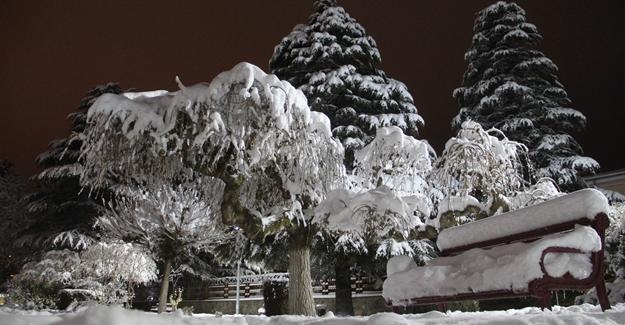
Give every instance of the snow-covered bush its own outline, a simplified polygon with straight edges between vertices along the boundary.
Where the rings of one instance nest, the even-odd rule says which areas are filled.
[[[333,189],[343,185],[343,146],[331,137],[329,121],[325,115],[310,111],[304,95],[289,84],[247,63],[242,63],[219,75],[209,84],[199,84],[189,87],[181,86],[179,91],[171,93],[162,91],[119,95],[102,95],[89,110],[90,126],[85,134],[82,155],[86,165],[81,176],[83,184],[95,187],[114,181],[128,186],[141,185],[150,192],[158,190],[164,184],[183,181],[197,173],[223,181],[223,196],[219,211],[224,224],[238,224],[251,239],[262,240],[269,234],[287,232],[290,239],[289,247],[291,280],[295,285],[289,286],[291,313],[314,314],[308,259],[310,211]]]
[[[120,191],[120,198],[111,205],[110,214],[100,218],[98,224],[111,235],[115,238],[132,242],[142,246],[158,260],[165,264],[161,287],[161,298],[166,299],[171,271],[177,260],[189,255],[209,249],[210,245],[218,243],[222,238],[219,207],[223,193],[223,183],[215,179],[199,176],[193,181],[181,183],[177,185],[163,184],[160,188],[149,190],[145,188],[126,188]]]
[[[408,241],[416,231],[422,230],[425,219],[429,217],[431,206],[427,193],[428,187],[424,179],[431,169],[429,146],[427,142],[418,140],[404,134],[399,127],[379,127],[373,140],[354,154],[354,168],[348,178],[347,189],[340,189],[330,192],[327,199],[316,208],[313,222],[322,230],[316,238],[319,242],[318,247],[322,250],[320,259],[324,265],[333,265],[337,282],[337,301],[341,300],[343,285],[348,304],[351,306],[350,269],[357,264],[364,269],[374,269],[376,264],[384,263],[377,258],[386,258],[387,253],[399,253],[399,250],[378,249],[378,245],[392,241],[400,246],[411,247]],[[418,255],[417,259],[424,259],[431,250],[415,251],[411,248],[407,253]],[[420,249],[419,243],[415,242],[413,246]],[[342,312],[352,313],[350,308]],[[375,276],[374,272],[366,272]]]
[[[524,178],[523,159],[527,149],[520,143],[509,140],[497,128],[486,131],[477,123],[465,120],[456,137],[451,138],[446,144],[443,153],[435,163],[429,181],[433,188],[433,197],[437,206],[437,217],[427,222],[437,228],[444,228],[510,210],[506,197],[513,195],[525,189],[526,182]]]
[[[354,239],[344,241],[353,243],[367,241],[378,241],[385,237],[407,238],[410,232],[423,225],[424,218],[430,215],[431,203],[427,196],[427,186],[425,179],[431,168],[428,143],[403,134],[400,128],[393,126],[379,128],[374,139],[364,147],[356,151],[353,172],[349,177],[348,189],[338,189],[328,194],[328,198],[316,208],[314,222],[327,232],[338,234],[347,234]]]
[[[100,242],[79,253],[67,250],[55,250],[47,252],[40,261],[27,263],[11,282],[9,294],[10,302],[29,309],[54,308],[64,308],[75,300],[79,302],[92,301],[108,304],[116,304],[129,303],[134,296],[132,289],[134,285],[147,283],[156,279],[156,264],[152,259],[137,247],[124,243],[112,243]]]

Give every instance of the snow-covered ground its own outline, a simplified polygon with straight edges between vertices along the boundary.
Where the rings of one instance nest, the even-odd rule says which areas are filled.
[[[180,313],[176,313],[164,315],[124,309],[117,307],[94,306],[75,313],[29,312],[4,308],[0,309],[0,325],[37,325],[52,324],[83,325],[213,325],[218,324],[259,325],[286,325],[290,324],[331,325],[354,325],[358,324],[369,325],[432,324],[613,324],[625,324],[625,303],[614,306],[612,310],[601,312],[600,307],[587,304],[578,306],[564,307],[554,307],[552,311],[543,311],[533,307],[517,310],[480,312],[449,312],[445,314],[434,311],[423,314],[401,315],[390,313],[382,313],[366,317],[335,317],[331,315],[322,317],[284,316],[265,317],[259,316],[219,316],[203,314],[191,316],[185,316]]]

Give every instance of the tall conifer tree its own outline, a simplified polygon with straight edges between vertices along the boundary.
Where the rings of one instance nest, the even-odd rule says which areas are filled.
[[[336,0],[316,0],[313,5],[315,12],[311,15],[307,24],[298,26],[275,47],[273,56],[270,61],[271,72],[303,91],[307,97],[312,110],[323,112],[330,118],[334,135],[340,139],[346,148],[346,159],[350,168],[353,150],[360,148],[374,135],[378,127],[394,125],[400,127],[406,135],[417,136],[418,130],[424,123],[415,106],[412,97],[403,83],[387,77],[377,66],[381,61],[380,53],[373,38],[365,33],[365,29],[341,7],[337,5]]]
[[[500,1],[479,12],[474,25],[474,34],[471,45],[465,55],[468,67],[464,75],[462,86],[455,90],[453,96],[458,102],[460,110],[451,125],[457,130],[463,121],[471,119],[479,123],[486,129],[493,127],[499,128],[511,139],[525,144],[529,150],[529,156],[535,167],[539,177],[549,177],[554,179],[563,190],[570,191],[585,187],[581,176],[595,173],[599,168],[598,162],[590,158],[582,156],[582,148],[570,134],[583,130],[586,122],[585,115],[570,107],[571,101],[556,75],[558,67],[541,52],[532,48],[542,39],[535,25],[527,22],[525,12],[518,4]]]
[[[304,93],[312,110],[322,112],[330,118],[333,135],[341,140],[346,149],[345,162],[348,170],[354,167],[354,151],[362,147],[374,137],[378,127],[398,126],[405,134],[416,137],[419,129],[424,123],[415,106],[412,97],[403,83],[390,78],[377,66],[382,60],[374,38],[366,34],[365,29],[341,7],[337,5],[336,0],[316,0],[313,5],[314,11],[307,24],[297,25],[275,48],[270,63],[271,71],[280,78],[289,82]],[[351,296],[350,267],[355,261],[353,256],[341,254],[335,260],[336,294],[336,311],[340,314],[353,314],[353,306]]]

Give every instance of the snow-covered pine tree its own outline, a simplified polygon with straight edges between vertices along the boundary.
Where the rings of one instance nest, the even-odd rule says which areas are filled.
[[[582,148],[570,134],[580,131],[585,127],[586,119],[582,113],[569,107],[571,100],[556,76],[557,66],[541,52],[534,49],[541,37],[535,25],[527,22],[525,11],[517,4],[500,1],[479,12],[474,25],[474,34],[471,45],[465,55],[468,67],[464,75],[462,86],[456,89],[453,94],[459,105],[459,112],[452,122],[453,129],[459,129],[463,121],[471,119],[479,123],[486,129],[493,127],[500,129],[512,140],[523,143],[528,147],[530,159],[537,169],[537,177],[549,177],[555,180],[562,190],[571,191],[585,186],[581,176],[595,173],[599,168],[598,162],[590,158],[582,156]]]
[[[337,5],[336,0],[318,0],[314,2],[315,12],[311,15],[307,24],[298,26],[275,47],[270,63],[271,72],[304,92],[312,110],[322,112],[330,118],[333,135],[341,140],[346,150],[346,161],[349,169],[352,162],[354,150],[363,146],[374,135],[378,127],[387,126],[399,126],[406,135],[417,136],[418,130],[424,123],[415,106],[412,97],[403,83],[387,77],[377,66],[382,60],[373,37],[367,35],[364,28],[341,7]]]
[[[317,207],[313,221],[323,230],[318,236],[324,256],[320,259],[332,259],[324,263],[334,266],[336,285],[336,296],[335,312],[343,314],[353,314],[353,308],[350,278],[350,268],[354,267],[359,259],[362,269],[372,270],[380,262],[377,257],[384,259],[391,255],[401,253],[423,259],[432,252],[425,243],[418,240],[411,241],[416,236],[412,236],[429,216],[431,209],[431,202],[427,196],[428,186],[424,179],[431,169],[429,145],[425,142],[404,134],[398,126],[378,127],[375,138],[364,147],[354,152],[354,168],[350,177],[350,189],[339,189],[328,194],[328,198]],[[362,258],[363,254],[371,258],[367,261]],[[406,248],[401,250],[392,250],[399,247]]]
[[[123,90],[114,82],[96,87],[88,92],[86,97],[82,99],[76,111],[67,116],[71,121],[70,135],[66,138],[54,140],[50,144],[48,150],[37,157],[37,163],[44,170],[32,178],[37,182],[37,190],[27,197],[28,204],[27,209],[29,215],[26,228],[21,235],[20,242],[25,245],[35,245],[45,250],[53,248],[85,249],[93,240],[93,224],[98,215],[102,213],[102,206],[98,199],[89,197],[89,190],[81,190],[79,178],[82,167],[79,161],[81,142],[80,135],[84,130],[86,125],[87,111],[96,99],[103,94],[108,93],[120,94]]]

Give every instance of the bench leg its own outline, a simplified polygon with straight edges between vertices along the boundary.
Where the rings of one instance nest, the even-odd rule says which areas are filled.
[[[611,308],[607,294],[607,289],[606,291],[605,283],[603,279],[599,279],[596,286],[596,292],[602,311],[604,311]]]
[[[445,313],[447,310],[447,304],[445,303],[439,303],[441,304],[437,304],[437,308],[439,312]]]

